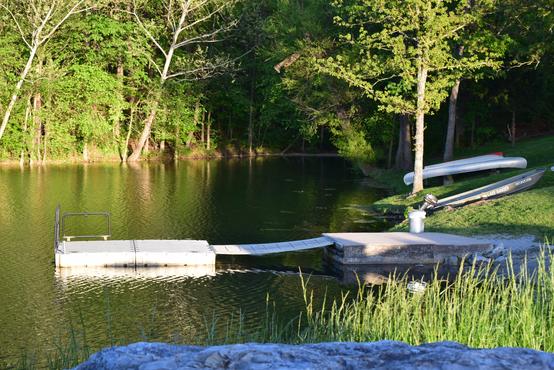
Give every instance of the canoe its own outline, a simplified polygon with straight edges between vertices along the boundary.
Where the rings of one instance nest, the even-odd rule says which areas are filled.
[[[546,168],[540,168],[512,177],[508,178],[498,182],[465,192],[448,197],[440,200],[430,194],[425,196],[425,203],[419,208],[423,210],[435,210],[446,206],[455,207],[461,206],[473,202],[481,200],[498,198],[507,195],[526,190],[535,185],[545,173]]]
[[[503,168],[527,168],[527,162],[525,158],[519,157],[504,157],[500,155],[492,154],[459,160],[432,165],[424,167],[423,172],[423,179],[446,176],[455,174],[466,173]],[[404,176],[404,183],[407,185],[413,184],[414,172],[410,172]]]
[[[493,154],[483,155],[457,160],[431,165],[424,166],[424,169],[436,168],[454,165],[458,165],[476,163],[491,160],[504,158],[503,153],[495,153]]]

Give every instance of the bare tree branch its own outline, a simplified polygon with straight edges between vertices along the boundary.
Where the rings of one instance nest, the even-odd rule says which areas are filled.
[[[41,41],[41,43],[49,39],[60,26],[72,15],[92,9],[94,7],[89,7],[81,9],[77,9],[83,2],[85,0],[79,0],[65,15],[51,30],[47,35],[43,37],[43,41]]]
[[[250,53],[254,49],[251,49],[236,58],[230,59],[226,59],[218,63],[207,66],[198,67],[193,69],[181,71],[168,75],[166,79],[174,78],[177,77],[189,74],[193,74],[205,71],[210,71],[214,72],[225,67],[228,67],[234,64],[238,60],[242,58],[246,55]],[[205,79],[213,75],[208,75],[202,78],[194,79],[196,80]],[[185,78],[184,80],[190,81]]]
[[[222,41],[222,39],[214,40],[205,40],[211,38],[212,38],[218,34],[229,30],[235,26],[237,22],[231,22],[228,26],[217,29],[212,32],[193,37],[176,44],[174,48],[180,48],[184,46],[196,43],[210,43]]]
[[[214,10],[203,17],[202,17],[182,28],[180,32],[193,27],[198,24],[203,22],[209,19],[216,14],[220,13],[225,7],[229,6],[230,2],[224,2],[223,4]]]
[[[124,9],[119,9],[119,11],[132,15],[143,30],[155,45],[162,53],[166,58],[168,56],[167,55],[164,49],[154,37],[148,30],[145,26],[136,12],[136,8],[135,7],[133,11],[129,11]]]
[[[30,48],[31,48],[31,46],[27,40],[23,31],[19,23],[14,15],[9,8],[2,4],[0,4],[0,6],[6,10],[10,15],[16,24],[17,27],[22,39],[26,45]]]

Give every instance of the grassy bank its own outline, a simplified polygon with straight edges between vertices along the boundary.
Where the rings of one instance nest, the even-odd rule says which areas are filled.
[[[377,287],[362,286],[355,292],[344,293],[342,298],[317,306],[307,277],[300,277],[299,282],[303,289],[305,309],[298,317],[288,322],[281,321],[275,316],[274,302],[268,297],[265,319],[255,333],[243,331],[244,318],[241,314],[227,318],[224,325],[219,325],[222,318],[210,317],[205,320],[205,335],[192,344],[209,345],[249,342],[290,343],[294,344],[333,341],[359,341],[398,340],[417,345],[428,342],[451,340],[473,347],[488,348],[503,346],[524,347],[554,352],[554,270],[545,267],[553,257],[551,249],[545,249],[538,260],[538,269],[532,273],[525,271],[516,276],[510,257],[507,262],[509,274],[501,276],[490,265],[480,269],[474,264],[462,265],[457,274],[447,281],[437,279],[429,281],[425,290],[416,294],[407,289],[409,279],[404,276],[391,277],[384,285]],[[57,350],[43,358],[37,353],[27,353],[14,368],[33,369],[40,362],[52,369],[71,367],[83,361],[98,348],[91,348],[88,344],[84,331],[72,329],[67,339],[59,344]],[[111,342],[120,345],[127,344],[116,340]]]
[[[427,218],[425,226],[428,231],[449,232],[468,235],[489,233],[520,234],[531,234],[540,238],[554,236],[554,172],[548,170],[535,187],[525,192],[452,210],[442,210],[434,213]],[[502,146],[497,144],[479,148],[474,151],[464,151],[459,153],[461,157],[465,157],[490,153],[494,151],[503,151],[506,156],[522,156],[528,160],[528,168],[549,167],[554,164],[554,136],[524,141],[513,146],[507,144]],[[504,170],[500,173],[476,174],[458,176],[455,183],[447,186],[438,185],[439,179],[433,180],[423,193],[431,193],[441,198],[489,184],[525,172],[526,170]],[[384,213],[390,212],[402,214],[411,207],[416,208],[421,204],[423,194],[409,197],[410,187],[401,184],[402,173],[395,171],[382,174],[397,194],[374,203],[374,209]],[[409,224],[405,221],[393,227],[394,231],[406,230]],[[438,186],[431,186],[434,182]]]

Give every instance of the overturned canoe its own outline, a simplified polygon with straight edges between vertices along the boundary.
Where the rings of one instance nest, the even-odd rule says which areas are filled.
[[[446,206],[455,207],[461,206],[476,201],[501,197],[510,194],[523,191],[535,185],[545,173],[546,168],[539,168],[507,179],[472,190],[445,198],[440,200],[430,194],[425,196],[425,202],[420,209],[427,210],[435,210]]]
[[[456,174],[474,172],[486,170],[505,168],[527,168],[527,162],[525,158],[519,157],[505,157],[495,154],[491,154],[464,159],[427,166],[423,170],[423,179],[446,176]],[[406,186],[412,184],[414,179],[414,172],[410,172],[403,177]]]

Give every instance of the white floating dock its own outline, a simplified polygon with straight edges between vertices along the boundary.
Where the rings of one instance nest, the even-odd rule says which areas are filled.
[[[77,241],[71,242],[65,241],[61,242],[55,256],[57,267],[129,267],[211,265],[215,265],[215,253],[206,241],[192,240],[108,240],[106,241]]]
[[[95,266],[97,267],[79,266],[66,267],[57,269],[55,273],[56,278],[61,282],[72,281],[76,279],[91,280],[118,280],[122,279],[127,280],[156,279],[169,280],[175,278],[197,278],[211,276],[215,276],[216,273],[215,264],[211,265],[176,266],[164,267],[151,267],[153,266],[131,268]]]

